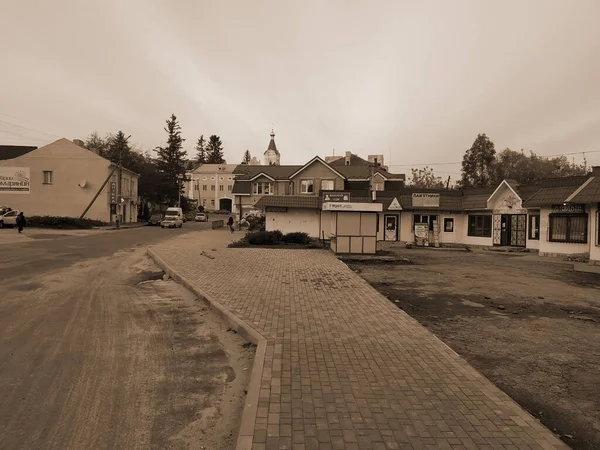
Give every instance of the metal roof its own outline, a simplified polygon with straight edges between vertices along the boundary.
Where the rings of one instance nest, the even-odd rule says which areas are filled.
[[[269,206],[294,208],[315,209],[321,209],[322,203],[321,196],[311,195],[291,195],[281,196],[265,195],[260,199],[259,199],[255,206],[263,208]]]
[[[549,206],[555,204],[559,204],[564,203],[567,198],[572,194],[576,187],[570,186],[561,186],[555,187],[542,188],[525,201],[522,203],[524,208],[532,207]]]
[[[5,145],[0,145],[0,160],[7,160],[17,158],[37,149],[39,147],[33,146],[27,146]]]
[[[586,185],[577,193],[573,197],[569,199],[569,202],[574,203],[591,203],[600,202],[600,177],[596,176],[592,178],[590,182]]]

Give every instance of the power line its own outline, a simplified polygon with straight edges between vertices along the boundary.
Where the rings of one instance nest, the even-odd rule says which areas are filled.
[[[0,129],[0,133],[4,133],[32,140],[37,141],[44,142],[48,139],[36,138],[32,137],[21,134],[8,131]]]
[[[390,165],[387,167],[404,167],[427,166],[436,166],[445,165],[462,164],[462,161],[458,161],[456,162],[445,162],[435,163],[413,164],[405,164],[400,165],[398,164]],[[579,154],[583,155],[593,153],[600,153],[600,150],[593,150],[591,151],[584,151],[567,153],[551,155],[537,155],[538,157],[545,158],[549,158],[563,156],[579,155]]]
[[[35,132],[36,133],[46,134],[47,135],[60,138],[61,136],[52,133],[48,133],[43,131],[34,129],[32,128],[26,127],[9,122],[0,119],[1,124],[2,123],[22,129]]]

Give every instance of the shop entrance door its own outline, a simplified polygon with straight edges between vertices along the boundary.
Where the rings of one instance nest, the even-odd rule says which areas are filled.
[[[385,241],[398,241],[398,215],[386,215],[384,219],[384,227],[385,225],[384,233],[385,233],[384,237]]]

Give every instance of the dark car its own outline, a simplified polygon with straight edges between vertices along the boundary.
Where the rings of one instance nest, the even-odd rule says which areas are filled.
[[[155,213],[151,215],[148,221],[148,225],[152,226],[155,225],[160,225],[161,221],[162,221],[163,215],[160,213]]]

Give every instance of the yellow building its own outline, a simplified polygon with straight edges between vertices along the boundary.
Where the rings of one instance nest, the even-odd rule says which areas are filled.
[[[139,175],[122,168],[121,201],[117,198],[119,172],[110,161],[83,147],[63,138],[40,148],[1,146],[0,151],[0,205],[4,205],[24,212],[26,216],[56,216],[79,217],[86,209],[103,184],[107,181],[93,204],[84,217],[107,222],[115,222],[118,210],[122,223],[137,222]],[[106,180],[112,172],[111,179]]]

